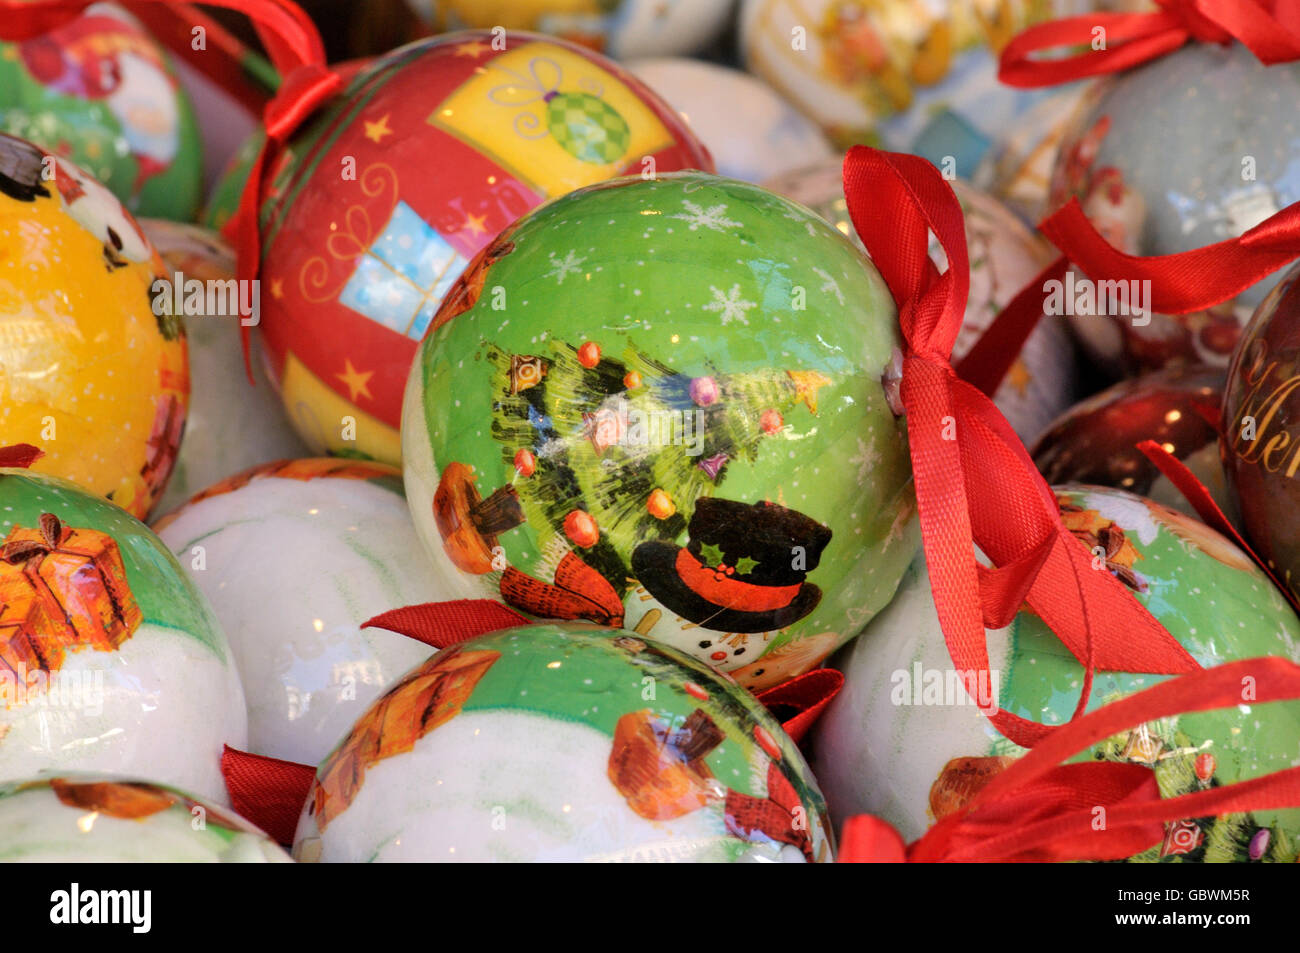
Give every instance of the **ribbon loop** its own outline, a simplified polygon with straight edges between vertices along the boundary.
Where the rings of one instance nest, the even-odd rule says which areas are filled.
[[[1197,663],[1111,574],[1092,570],[1090,552],[1063,527],[1055,499],[1008,423],[986,395],[956,376],[950,363],[951,348],[964,316],[969,282],[967,249],[960,203],[937,169],[920,158],[887,153],[859,146],[845,156],[844,183],[847,206],[859,235],[896,299],[904,345],[901,399],[905,410],[920,522],[937,614],[956,669],[985,673],[989,668],[985,622],[1007,624],[1026,600],[1085,669],[1077,715],[1086,707],[1094,669],[1162,674],[1196,671]],[[989,716],[1002,735],[1023,746],[1030,747],[1055,729],[999,709]],[[929,235],[936,237],[947,266],[942,273],[930,258]],[[977,544],[996,568],[980,570],[974,555]]]

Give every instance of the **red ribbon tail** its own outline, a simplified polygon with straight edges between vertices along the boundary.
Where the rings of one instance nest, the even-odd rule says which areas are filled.
[[[44,451],[39,448],[29,444],[16,444],[0,448],[0,468],[10,468],[27,469],[44,455]]]
[[[1258,556],[1217,504],[1208,490],[1188,467],[1169,453],[1156,441],[1144,440],[1136,446],[1175,487],[1207,526],[1225,536],[1250,557],[1269,578],[1292,607],[1300,614],[1300,599],[1286,587],[1264,561]]]
[[[824,668],[805,673],[782,684],[755,694],[756,698],[780,721],[784,730],[796,743],[800,742],[818,718],[843,687],[844,675],[835,669]]]
[[[869,815],[857,815],[846,820],[843,829],[837,861],[841,863],[901,863],[907,859],[906,846],[898,831],[882,819]]]
[[[225,745],[221,760],[221,770],[235,811],[267,833],[275,841],[285,847],[292,845],[301,813],[315,775],[315,769],[308,765],[252,754]]]
[[[967,353],[955,366],[957,375],[990,397],[995,394],[1043,315],[1043,304],[1047,281],[1062,281],[1069,263],[1062,255],[1051,263],[1025,285],[999,313]]]
[[[366,621],[361,626],[382,628],[417,640],[438,649],[448,648],[487,633],[530,623],[527,619],[498,602],[487,599],[468,599],[462,600],[419,604],[388,611]]]

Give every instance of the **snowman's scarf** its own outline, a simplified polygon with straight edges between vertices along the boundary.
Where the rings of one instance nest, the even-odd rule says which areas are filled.
[[[894,296],[904,343],[901,397],[906,416],[920,522],[936,609],[956,669],[986,674],[990,668],[985,629],[1005,627],[1026,601],[1085,668],[1076,717],[1085,711],[1095,670],[1171,675],[1195,671],[1199,665],[1114,576],[1093,567],[1092,553],[1063,526],[1054,496],[1003,416],[984,393],[957,377],[949,358],[968,303],[969,267],[961,206],[938,170],[922,158],[859,147],[851,149],[844,164],[845,195],[854,226]],[[999,708],[989,714],[996,729],[1015,743],[1031,748],[1054,729]],[[931,232],[944,250],[949,267],[940,275],[928,252]],[[976,563],[975,544],[994,562],[991,570]]]

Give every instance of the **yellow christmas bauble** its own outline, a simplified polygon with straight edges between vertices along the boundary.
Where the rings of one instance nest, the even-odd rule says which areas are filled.
[[[138,226],[113,195],[76,166],[21,139],[0,135],[0,446],[29,442],[46,453],[32,468],[64,477],[143,517],[167,483],[184,428],[189,392],[186,340],[180,316],[170,313],[172,296],[164,293],[170,277]]]

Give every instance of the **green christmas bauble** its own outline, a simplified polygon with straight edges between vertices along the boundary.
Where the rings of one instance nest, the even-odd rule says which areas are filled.
[[[0,42],[0,132],[26,139],[71,160],[112,191],[134,215],[188,221],[194,217],[202,196],[202,161],[199,129],[188,97],[160,45],[125,10],[98,3],[88,12],[51,32],[20,42]]]
[[[895,306],[875,268],[840,233],[806,210],[756,186],[700,173],[678,173],[650,180],[630,177],[579,190],[525,216],[473,261],[442,303],[407,383],[402,426],[405,479],[416,524],[450,590],[470,597],[488,593],[535,617],[584,620],[629,629],[680,649],[758,690],[807,671],[860,630],[889,601],[918,544],[905,426],[889,409],[881,378],[898,343]]]
[[[302,861],[343,862],[830,861],[833,844],[824,801],[797,747],[760,703],[729,681],[678,652],[631,634],[576,625],[533,625],[492,632],[438,653],[412,670],[372,704],[318,768],[297,829],[293,856]]]
[[[870,813],[887,819],[909,841],[955,810],[1024,750],[998,734],[980,710],[995,704],[1017,715],[1053,726],[1070,720],[1080,693],[1084,669],[1036,614],[1022,610],[1007,628],[988,632],[991,677],[973,676],[969,693],[963,674],[955,671],[939,626],[924,561],[919,558],[891,604],[838,660],[847,684],[813,730],[818,774],[838,822],[855,813]],[[1055,489],[1063,521],[1203,667],[1274,654],[1300,662],[1300,621],[1268,578],[1232,543],[1203,524],[1159,504],[1116,489],[1071,485]],[[1155,720],[1099,743],[1075,759],[1120,761],[1150,766],[1166,799],[1267,774],[1300,763],[1300,702],[1277,702],[1186,714]],[[1300,853],[1300,810],[1286,810],[1187,819],[1166,825],[1163,840],[1130,859],[1138,861],[1295,861]],[[1089,697],[1089,711],[1167,679],[1141,672],[1097,672]]]
[[[200,217],[202,224],[214,230],[221,230],[235,215],[250,177],[254,163],[265,142],[265,133],[258,129],[247,137],[228,161],[220,176],[208,196]]]

